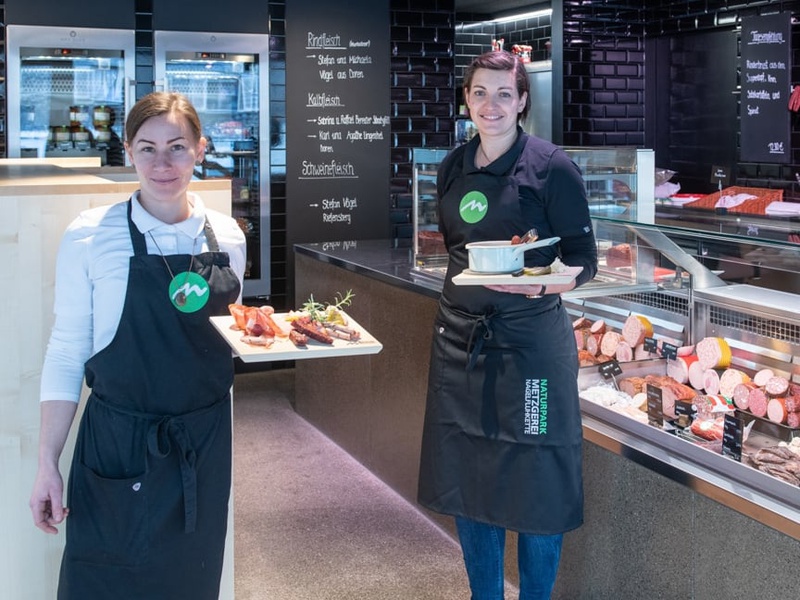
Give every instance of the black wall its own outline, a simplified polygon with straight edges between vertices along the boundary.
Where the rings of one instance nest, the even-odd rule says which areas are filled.
[[[100,0],[80,0],[57,2],[50,0],[13,0],[5,2],[5,23],[16,25],[36,25],[47,26],[133,29],[135,25],[134,0],[113,0],[112,2]]]

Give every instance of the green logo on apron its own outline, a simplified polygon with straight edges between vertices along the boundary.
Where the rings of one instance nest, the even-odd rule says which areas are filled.
[[[194,272],[184,272],[175,276],[171,281],[169,287],[169,296],[172,303],[179,311],[186,313],[196,312],[205,306],[209,297],[209,286],[206,280],[200,275]]]
[[[464,195],[460,204],[459,211],[462,218],[465,222],[473,224],[478,222],[484,218],[488,209],[488,199],[484,194],[478,191],[471,191]]]

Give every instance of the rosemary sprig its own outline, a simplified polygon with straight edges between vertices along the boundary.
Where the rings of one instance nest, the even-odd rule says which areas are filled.
[[[341,293],[337,292],[334,303],[328,303],[324,304],[314,300],[313,293],[309,298],[302,306],[303,310],[308,313],[311,319],[318,322],[324,322],[328,320],[329,311],[332,309],[339,310],[344,307],[351,305],[354,294],[352,290],[348,290],[344,296]]]

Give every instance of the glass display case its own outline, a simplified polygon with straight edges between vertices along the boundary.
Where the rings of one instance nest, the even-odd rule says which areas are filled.
[[[581,170],[586,187],[590,210],[593,216],[601,216],[614,217],[642,223],[654,223],[655,172],[655,154],[653,150],[624,146],[618,147],[565,147],[564,149]]]
[[[413,260],[412,275],[421,280],[443,281],[447,266],[448,258],[442,235],[438,229],[438,198],[436,184],[438,166],[447,154],[449,149],[436,149],[416,148],[412,150],[413,180]]]

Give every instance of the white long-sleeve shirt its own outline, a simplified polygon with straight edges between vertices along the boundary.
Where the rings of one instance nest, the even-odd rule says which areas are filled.
[[[85,362],[112,341],[118,327],[126,294],[129,270],[129,259],[134,253],[127,221],[127,202],[85,210],[69,225],[62,239],[57,257],[55,292],[55,322],[46,351],[41,380],[40,401],[63,400],[79,401],[83,380]],[[222,251],[229,253],[231,266],[242,282],[245,270],[246,256],[244,234],[234,219],[205,207],[198,195],[189,194],[193,212],[187,220],[174,224],[166,224],[155,218],[140,205],[137,191],[132,198],[132,220],[145,237],[149,254],[198,254],[209,250],[203,228],[207,215]]]

